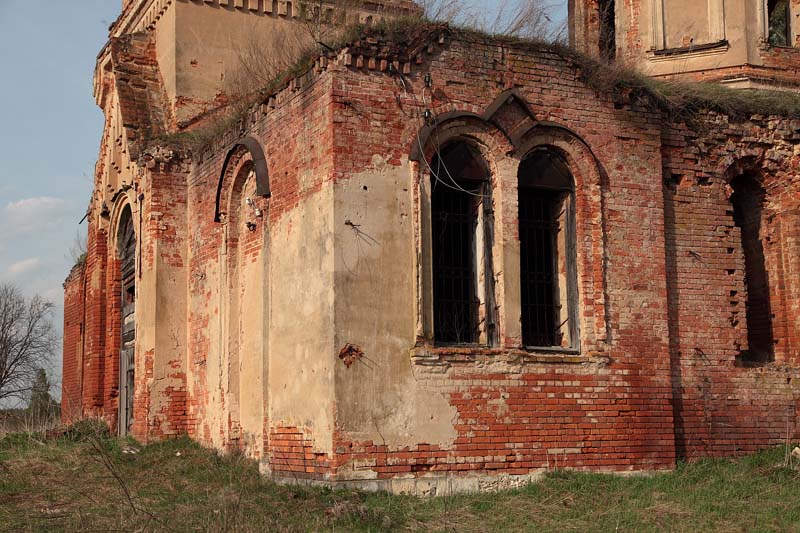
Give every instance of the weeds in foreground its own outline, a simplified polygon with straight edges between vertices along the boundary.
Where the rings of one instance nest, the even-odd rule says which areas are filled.
[[[799,461],[781,447],[738,459],[715,459],[680,465],[675,471],[644,477],[626,477],[558,471],[548,474],[543,481],[517,490],[486,494],[461,495],[427,499],[357,491],[278,485],[260,476],[255,463],[239,455],[222,456],[184,438],[147,446],[86,431],[47,441],[17,433],[0,439],[0,530],[29,531],[33,530],[242,531],[390,531],[394,530],[467,531],[508,530],[549,531],[575,530],[588,531],[626,530],[725,531],[740,529],[791,531],[800,523],[800,496],[795,489],[800,478]]]

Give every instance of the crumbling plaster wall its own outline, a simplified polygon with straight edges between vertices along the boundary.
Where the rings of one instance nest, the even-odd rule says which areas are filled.
[[[216,448],[242,448],[275,475],[344,481],[445,476],[462,473],[524,475],[553,466],[600,470],[667,469],[679,455],[729,454],[779,442],[782,435],[797,434],[798,404],[796,279],[798,130],[797,122],[756,116],[745,122],[712,116],[701,126],[680,123],[643,102],[620,95],[601,95],[588,88],[571,62],[546,48],[506,44],[442,31],[406,62],[392,64],[356,47],[319,64],[262,105],[187,168],[177,153],[150,153],[109,182],[107,170],[126,149],[123,138],[105,132],[103,150],[120,141],[123,148],[100,159],[92,208],[85,278],[85,350],[81,369],[83,409],[115,420],[118,379],[118,309],[113,226],[122,203],[129,202],[138,221],[137,384],[135,436],[145,440],[185,432]],[[444,139],[453,134],[475,141],[492,168],[495,230],[493,251],[500,345],[494,347],[438,348],[432,341],[425,214],[426,169],[413,152],[431,156],[430,140],[419,137],[428,108]],[[563,151],[576,180],[580,351],[572,354],[537,353],[520,349],[516,168],[529,149],[541,143]],[[741,160],[767,172],[776,223],[769,258],[782,272],[773,289],[776,300],[776,363],[749,369],[736,364],[735,346],[744,339],[741,325],[728,324],[731,292],[742,286],[741,257],[726,251],[734,237],[725,198],[725,175]],[[222,181],[222,217],[215,222],[217,188],[226,153],[248,135],[266,152],[271,197],[252,197],[261,218],[241,199],[255,196],[251,178],[236,179],[252,155],[243,150]],[[101,212],[104,198],[115,202],[110,214]]]
[[[83,415],[103,416],[114,429],[118,426],[120,388],[121,282],[117,237],[120,216],[126,207],[130,207],[136,238],[136,299],[137,313],[133,434],[142,440],[180,433],[184,424],[185,380],[182,375],[185,355],[185,304],[186,286],[182,262],[185,255],[185,171],[177,154],[167,151],[145,154],[143,144],[148,133],[161,131],[161,79],[157,62],[157,47],[151,38],[142,33],[114,40],[101,52],[95,74],[95,96],[106,118],[95,173],[95,185],[87,216],[88,233],[83,318],[86,326],[81,340],[83,369],[80,373]]]
[[[154,32],[158,62],[175,125],[187,125],[202,119],[204,114],[222,103],[233,101],[267,81],[279,71],[290,67],[298,53],[313,42],[318,34],[325,40],[333,40],[331,27],[308,20],[309,13],[302,13],[299,3],[285,0],[217,1],[193,0],[156,0],[144,11],[140,21],[126,25],[127,31]],[[418,10],[417,6],[407,2],[388,2],[359,7],[339,5],[340,14],[334,14],[332,5],[322,4],[308,8],[322,8],[323,14],[330,10],[331,20],[344,15],[349,21],[362,21],[369,17],[377,21]],[[121,26],[111,33],[123,31]]]
[[[204,112],[232,98],[240,98],[242,90],[254,90],[255,84],[253,78],[258,76],[267,77],[269,67],[286,69],[302,46],[312,42],[310,29],[286,15],[285,2],[278,2],[283,9],[272,15],[272,2],[264,2],[270,11],[263,11],[217,6],[201,3],[178,1],[175,6],[175,35],[165,35],[165,40],[174,46],[175,117],[178,123],[190,121]],[[254,85],[240,87],[248,82]],[[264,55],[257,55],[260,49]]]
[[[584,87],[566,61],[546,51],[517,50],[478,40],[474,43],[459,39],[438,47],[422,64],[413,65],[401,81],[375,61],[353,57],[353,66],[336,70],[336,219],[336,349],[354,343],[364,354],[349,366],[337,360],[336,375],[338,479],[368,479],[461,472],[521,474],[554,465],[601,469],[667,468],[674,464],[666,309],[660,162],[660,115],[637,106],[620,106]],[[422,112],[429,106],[435,117],[454,110],[483,114],[503,90],[515,86],[537,119],[561,125],[586,143],[604,180],[603,192],[587,183],[578,207],[585,216],[578,242],[605,241],[607,257],[593,257],[591,246],[584,246],[579,279],[583,289],[579,313],[585,333],[579,357],[530,354],[519,349],[518,316],[506,309],[500,324],[502,345],[495,349],[438,349],[428,344],[416,282],[419,265],[415,225],[420,223],[414,188],[420,185],[421,164],[407,161],[422,124]],[[519,261],[516,225],[516,164],[526,154],[495,142],[489,163],[495,171],[496,260],[499,309],[515,304],[502,288],[516,283],[503,280]],[[467,121],[460,134],[481,139],[480,127]],[[430,71],[434,87],[423,89],[423,76]],[[507,126],[526,119],[517,116],[508,119]],[[543,142],[559,143],[545,135]]]
[[[137,357],[137,379],[135,401],[135,424],[146,424],[146,430],[140,429],[138,433],[146,432],[149,438],[173,436],[186,431],[186,312],[187,306],[186,236],[187,232],[186,185],[188,166],[181,161],[172,159],[175,155],[168,152],[156,156],[149,163],[138,197],[143,204],[141,232],[138,242],[142,259],[138,279],[136,307],[137,333],[136,353]]]
[[[303,457],[283,435],[297,435],[308,441],[309,453],[331,454],[333,426],[333,360],[327,356],[333,353],[333,241],[331,233],[333,202],[329,148],[331,144],[330,80],[324,78],[314,83],[301,84],[262,107],[248,129],[229,138],[229,143],[212,151],[195,167],[190,182],[190,302],[189,315],[191,348],[189,365],[193,423],[191,433],[203,441],[221,448],[261,440],[253,449],[270,469],[304,472]],[[243,136],[251,136],[263,146],[269,171],[270,198],[253,198],[263,213],[261,219],[240,211],[236,217],[247,216],[256,226],[248,237],[244,256],[249,263],[236,316],[225,316],[231,281],[226,265],[224,237],[227,215],[222,222],[214,222],[215,196],[208,191],[215,191],[226,152]],[[265,339],[266,347],[240,345],[238,358],[229,359],[229,329],[237,323],[247,324]],[[223,184],[223,199],[229,195],[227,177]],[[257,404],[264,405],[263,415],[258,414]],[[253,320],[260,314],[263,318],[257,325]],[[252,375],[262,369],[262,378]]]

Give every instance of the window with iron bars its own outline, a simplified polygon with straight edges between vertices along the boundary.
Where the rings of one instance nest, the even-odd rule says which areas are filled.
[[[578,350],[576,250],[573,178],[565,162],[557,153],[547,149],[536,149],[524,159],[519,167],[518,209],[520,248],[520,280],[522,344],[529,349],[541,348]]]
[[[431,163],[431,222],[432,244],[434,336],[436,342],[442,344],[494,344],[493,297],[491,255],[492,218],[488,166],[479,153],[466,142],[457,141],[446,145],[433,156]],[[485,304],[485,317],[480,316],[482,299]]]

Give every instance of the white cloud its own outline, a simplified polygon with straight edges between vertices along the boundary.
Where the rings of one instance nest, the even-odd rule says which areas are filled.
[[[57,231],[66,225],[75,225],[79,216],[77,215],[79,211],[73,203],[60,198],[49,196],[34,197],[26,198],[7,203],[0,212],[0,242],[31,235],[41,238],[46,237],[45,232]]]
[[[53,207],[64,203],[64,199],[48,196],[42,196],[36,197],[22,199],[15,202],[10,202],[5,209],[9,212],[21,212]]]
[[[38,226],[44,224],[54,216],[62,216],[66,202],[62,199],[48,196],[41,196],[39,197],[26,198],[17,201],[8,203],[4,208],[3,217],[6,223],[12,226],[16,225],[25,227],[30,226]]]
[[[11,264],[8,268],[8,273],[15,276],[21,274],[32,271],[39,267],[41,263],[40,258],[28,258]]]

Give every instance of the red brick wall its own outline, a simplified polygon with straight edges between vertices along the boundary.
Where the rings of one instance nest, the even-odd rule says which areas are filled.
[[[488,87],[490,79],[518,86],[539,118],[567,126],[589,145],[604,171],[604,224],[609,260],[604,273],[608,283],[607,311],[611,338],[609,364],[532,363],[502,374],[477,371],[475,362],[500,355],[503,350],[438,352],[442,370],[417,381],[420,387],[445,394],[458,413],[453,425],[459,435],[452,446],[418,445],[395,447],[372,441],[353,441],[340,414],[333,457],[310,453],[310,428],[274,428],[274,455],[284,458],[272,471],[347,474],[343,466],[356,464],[385,478],[399,474],[451,471],[524,473],[531,469],[558,466],[613,470],[671,467],[676,457],[737,454],[797,438],[799,401],[795,305],[787,293],[797,292],[785,275],[787,268],[797,273],[797,263],[787,258],[796,256],[797,177],[797,125],[769,126],[765,119],[734,125],[710,115],[701,127],[679,124],[661,129],[667,117],[653,116],[634,105],[616,109],[608,99],[585,93],[558,65],[538,56],[529,70],[524,59],[507,50],[499,51],[454,43],[423,69],[446,84],[434,85],[428,105],[437,114],[437,97],[445,109],[482,113],[498,90]],[[346,71],[336,74],[337,123],[335,150],[337,180],[368,169],[375,153],[398,162],[412,144],[423,105],[409,94],[421,94],[420,77],[411,72],[401,87],[386,73]],[[745,346],[743,259],[723,181],[733,162],[754,157],[771,175],[772,238],[766,245],[771,300],[775,302],[776,363],[752,368],[735,360]],[[356,390],[374,390],[359,373]],[[759,138],[765,147],[754,150],[748,139]],[[690,133],[695,127],[706,133],[700,140]],[[792,245],[776,242],[789,232]],[[368,306],[377,315],[392,311]],[[515,67],[506,71],[501,59]]]
[[[106,326],[106,290],[107,240],[106,231],[99,229],[90,219],[87,243],[85,313],[83,372],[82,403],[84,414],[94,416],[102,415],[104,402],[105,379],[105,341],[107,333]]]
[[[338,426],[336,467],[355,461],[376,471],[381,479],[399,473],[441,471],[515,474],[555,466],[611,470],[670,468],[675,460],[668,342],[660,147],[660,115],[638,106],[615,106],[610,97],[589,91],[559,56],[543,50],[520,51],[486,42],[453,40],[438,48],[400,82],[389,73],[355,69],[336,73],[335,151],[337,180],[368,170],[377,154],[396,166],[408,154],[423,123],[419,118],[428,106],[435,116],[454,110],[482,114],[504,89],[515,87],[529,104],[536,120],[558,124],[587,144],[602,177],[596,186],[577,170],[578,243],[593,243],[609,257],[592,255],[592,246],[580,245],[583,305],[578,311],[589,325],[594,317],[601,327],[582,339],[582,358],[553,356],[548,364],[527,356],[508,338],[504,347],[491,350],[433,350],[436,361],[424,360],[424,365],[438,367],[437,372],[426,372],[422,365],[413,371],[419,387],[444,395],[457,414],[452,423],[458,437],[450,447],[425,443],[404,447],[352,440],[347,430],[355,421],[342,418],[343,402],[365,390],[383,390],[373,372],[343,377],[337,385]],[[337,315],[337,327],[352,333],[363,320],[399,311],[389,308],[395,300],[363,302],[371,314]],[[517,353],[523,362],[502,373],[482,370],[483,363]],[[389,352],[387,362],[379,358],[389,349],[379,344],[366,350],[376,365],[391,365],[391,359],[405,357],[405,353]],[[504,221],[503,232],[516,234],[516,218]],[[429,90],[423,89],[423,74],[430,71],[434,86]],[[382,271],[382,284],[404,286],[401,281],[387,281],[388,271]],[[381,336],[394,337],[399,332],[379,330]],[[381,241],[406,238],[396,235],[383,235]],[[600,363],[586,356],[601,351]],[[610,332],[610,345],[606,343],[606,326]],[[355,110],[345,102],[358,102]]]
[[[357,464],[381,477],[432,472],[521,473],[548,467],[613,470],[670,469],[677,457],[733,454],[774,444],[798,435],[800,343],[800,225],[798,123],[753,117],[740,123],[710,114],[691,124],[676,124],[644,102],[627,101],[620,95],[599,95],[585,86],[573,64],[553,52],[533,46],[522,49],[469,37],[418,47],[418,55],[397,67],[405,73],[402,81],[366,48],[302,78],[250,116],[244,129],[262,144],[268,163],[272,198],[258,200],[267,226],[241,240],[245,257],[273,244],[272,228],[333,181],[338,186],[373,171],[376,157],[389,167],[413,169],[394,185],[406,193],[425,177],[406,161],[414,147],[426,107],[437,117],[456,110],[481,116],[503,90],[515,88],[528,104],[535,119],[518,110],[496,119],[512,124],[536,121],[540,129],[558,129],[587,164],[596,165],[596,179],[575,169],[583,333],[581,354],[570,357],[526,353],[509,334],[496,349],[439,349],[408,331],[376,331],[374,318],[393,313],[415,313],[415,300],[404,310],[381,294],[350,314],[337,308],[336,327],[346,336],[362,330],[368,343],[397,338],[405,348],[367,347],[367,357],[411,364],[415,386],[442,396],[452,410],[452,443],[395,445],[359,438],[347,400],[384,392],[384,374],[343,367],[332,352],[318,358],[336,365],[336,397],[318,408],[336,413],[335,428],[317,427],[265,416],[263,447],[273,472],[316,477],[346,475]],[[197,160],[191,174],[163,171],[147,176],[143,268],[150,272],[158,260],[186,277],[187,319],[187,355],[169,361],[172,384],[163,395],[151,395],[160,347],[143,352],[137,383],[135,435],[156,439],[182,431],[207,444],[237,445],[237,416],[222,391],[210,389],[209,354],[218,349],[210,331],[228,294],[216,276],[224,240],[222,225],[214,221],[216,193],[224,157],[242,131],[235,132]],[[764,246],[772,308],[775,363],[753,366],[736,359],[747,343],[743,257],[729,199],[729,180],[742,169],[758,170],[766,190]],[[86,271],[86,349],[83,367],[83,411],[102,410],[114,416],[116,342],[107,330],[118,330],[112,295],[118,293],[104,233],[91,226]],[[498,133],[489,149],[498,160],[523,157]],[[400,222],[380,239],[415,246]],[[380,283],[405,288],[408,274],[385,269]],[[311,379],[298,375],[270,378],[272,400],[283,392],[280,380]],[[514,215],[497,221],[507,238],[517,238]],[[348,286],[367,294],[371,279],[354,275]],[[81,300],[72,280],[66,286],[69,310]],[[289,273],[270,270],[272,284],[285,282]],[[233,172],[223,180],[223,199],[231,194]],[[333,453],[320,452],[319,442],[333,440]],[[283,332],[304,343],[301,319],[298,331]],[[491,364],[504,358],[514,362],[499,370]],[[473,117],[463,123],[464,132],[482,119]],[[434,87],[424,88],[424,73],[430,73]],[[64,341],[75,344],[74,326]],[[381,245],[369,251],[380,258]],[[269,355],[288,359],[292,352]]]
[[[787,278],[788,258],[797,255],[797,241],[788,237],[782,228],[796,225],[797,159],[786,147],[797,143],[791,128],[774,128],[758,117],[739,125],[711,115],[708,122],[718,122],[718,126],[710,130],[680,125],[664,128],[665,197],[672,371],[675,400],[676,441],[679,454],[690,457],[737,454],[798,438],[797,408],[800,402],[796,325],[796,279]],[[756,367],[740,362],[740,351],[747,349],[747,324],[745,313],[744,257],[739,229],[734,225],[730,180],[745,171],[755,174],[767,189],[762,237],[769,280],[776,362]],[[765,143],[757,148],[744,139],[758,139]],[[783,159],[769,159],[769,154],[786,153]],[[721,142],[721,131],[728,133],[728,142]]]
[[[117,427],[119,415],[121,331],[122,324],[121,311],[121,296],[122,290],[121,263],[117,256],[117,251],[112,249],[109,254],[105,276],[106,293],[105,312],[107,327],[105,343],[105,362],[103,414],[113,428]],[[111,242],[116,242],[116,236]]]
[[[85,325],[84,317],[85,303],[84,297],[85,271],[85,263],[80,263],[73,268],[64,283],[64,314],[63,347],[61,413],[63,422],[69,423],[81,417],[81,385],[83,365],[82,361],[84,352],[83,333]]]
[[[157,288],[175,295],[167,301],[157,298],[155,312],[163,318],[157,324],[155,353],[145,352],[145,375],[137,380],[137,404],[143,413],[147,413],[147,440],[177,436],[187,432],[186,350],[185,302],[187,287],[187,244],[188,226],[187,185],[188,173],[183,160],[176,154],[172,158],[155,165],[149,171],[143,188],[144,222],[142,231],[147,234],[144,238],[142,269],[152,272],[156,260],[158,264]],[[153,391],[153,365],[161,366],[158,370],[161,386]],[[137,416],[137,422],[146,418]]]

